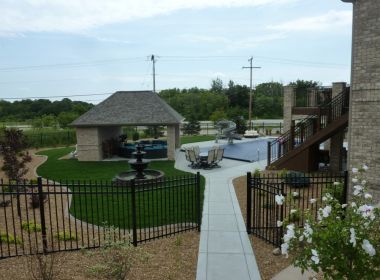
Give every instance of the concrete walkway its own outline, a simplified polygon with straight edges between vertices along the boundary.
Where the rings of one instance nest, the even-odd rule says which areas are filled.
[[[228,280],[233,279],[246,280],[256,280],[261,279],[258,268],[246,230],[245,225],[232,183],[233,178],[245,175],[247,171],[252,171],[257,168],[263,169],[266,162],[247,163],[243,162],[224,159],[220,164],[223,167],[210,170],[196,170],[189,168],[183,152],[177,152],[175,167],[184,171],[195,172],[199,171],[206,179],[205,198],[203,210],[197,271],[197,280]]]

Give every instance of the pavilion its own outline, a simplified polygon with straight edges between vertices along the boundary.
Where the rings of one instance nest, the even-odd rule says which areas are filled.
[[[174,160],[175,156],[175,149],[180,147],[180,123],[185,119],[155,93],[151,91],[118,91],[82,115],[69,125],[76,128],[77,146],[77,155],[79,161],[99,161],[103,159],[102,143],[108,139],[117,138],[121,135],[123,126],[167,126],[167,156],[169,160]]]

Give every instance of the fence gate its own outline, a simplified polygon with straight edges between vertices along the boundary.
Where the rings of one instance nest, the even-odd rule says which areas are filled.
[[[282,228],[277,226],[277,221],[283,221],[284,211],[283,206],[277,206],[275,199],[276,195],[284,194],[284,182],[277,182],[268,178],[252,177],[250,171],[247,174],[247,231],[249,234],[253,234],[276,246],[281,246]]]
[[[310,173],[306,174],[298,172],[290,172],[286,175],[272,174],[266,174],[252,177],[251,173],[247,173],[247,232],[256,236],[276,246],[280,246],[283,233],[283,228],[277,226],[277,221],[282,221],[286,220],[294,224],[298,227],[303,227],[305,217],[301,214],[307,210],[311,211],[311,214],[316,217],[319,208],[323,207],[323,202],[322,197],[327,191],[342,203],[346,203],[347,196],[348,174],[347,172],[334,174],[330,173]],[[275,196],[281,194],[286,197],[287,202],[282,205],[276,205]],[[337,186],[334,182],[341,182]],[[310,199],[313,199],[313,204]]]

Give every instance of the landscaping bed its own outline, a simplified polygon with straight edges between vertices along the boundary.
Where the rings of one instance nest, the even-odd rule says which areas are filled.
[[[146,243],[138,247],[141,251],[143,257],[138,259],[133,265],[128,279],[141,280],[145,279],[158,280],[166,280],[173,279],[186,280],[195,279],[198,253],[199,239],[199,234],[196,232],[190,232]],[[72,252],[56,253],[53,254],[57,265],[56,267],[58,271],[56,279],[65,280],[100,279],[104,279],[101,275],[94,274],[95,266],[102,262],[101,254],[101,249],[96,249],[92,250],[84,250]],[[0,260],[0,279],[18,279],[22,280],[31,279],[30,270],[30,262],[33,257],[17,257],[8,259]]]

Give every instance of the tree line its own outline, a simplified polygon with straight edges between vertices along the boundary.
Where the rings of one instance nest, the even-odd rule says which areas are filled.
[[[188,120],[209,120],[216,121],[221,119],[244,120],[248,120],[248,109],[250,90],[246,85],[236,84],[230,80],[226,86],[221,79],[213,80],[209,89],[194,88],[186,89],[173,88],[160,91],[159,95],[163,99]],[[65,98],[60,101],[52,101],[44,99],[32,100],[25,100],[10,102],[0,99],[0,121],[5,122],[13,121],[18,122],[27,122],[38,128],[43,127],[65,127],[79,116],[93,107],[93,104],[80,101],[73,101],[67,98]],[[283,84],[278,82],[268,82],[257,85],[253,92],[252,115],[253,119],[274,119],[283,117]],[[295,86],[298,92],[306,94],[307,88],[318,86],[319,82],[298,80],[290,84]]]
[[[52,101],[44,99],[31,100],[29,99],[18,101],[10,102],[0,99],[0,121],[5,122],[26,122],[33,125],[33,127],[39,128],[46,127],[67,127],[69,123],[70,123],[82,114],[90,109],[95,105],[80,101],[73,101],[67,98],[65,98],[60,101]]]

